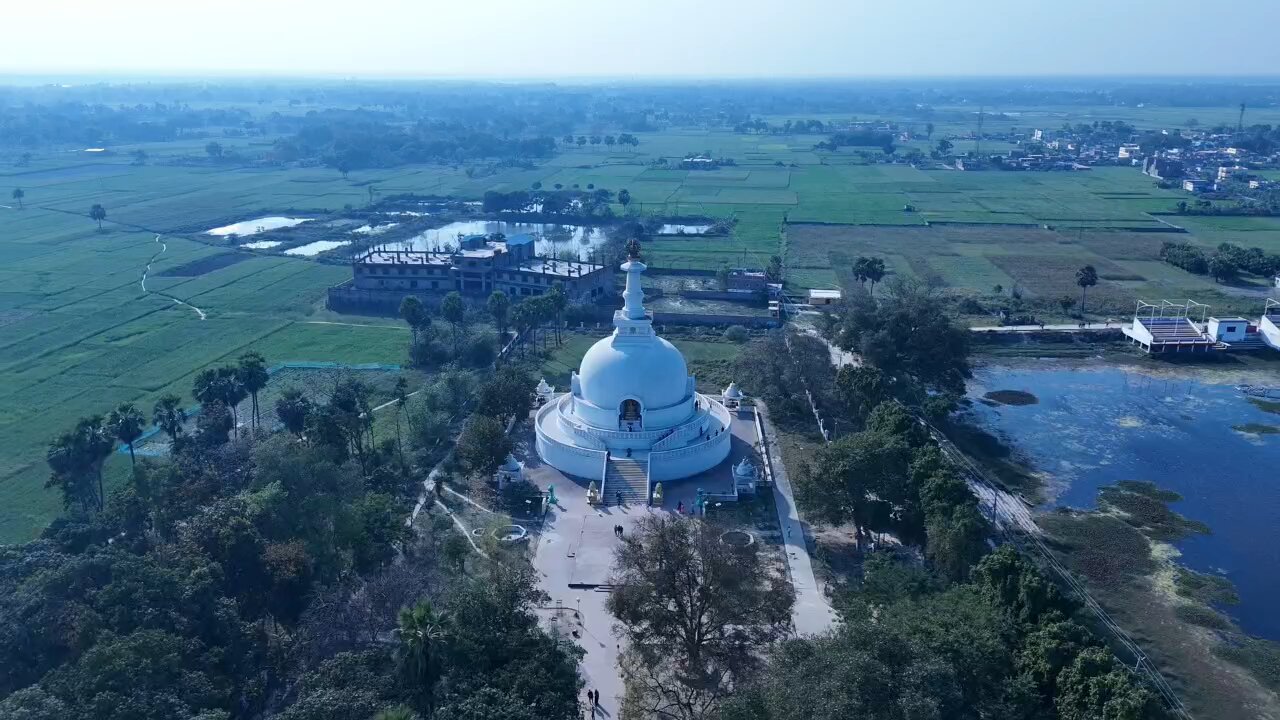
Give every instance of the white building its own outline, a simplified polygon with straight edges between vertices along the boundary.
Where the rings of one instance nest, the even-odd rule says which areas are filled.
[[[842,296],[840,290],[824,289],[810,289],[808,293],[808,298],[810,306],[818,306],[831,305],[839,302]]]
[[[689,477],[717,466],[728,456],[731,444],[731,414],[718,399],[696,393],[694,380],[680,351],[654,332],[651,314],[644,309],[640,277],[646,266],[635,258],[621,265],[627,275],[623,308],[614,313],[614,333],[594,344],[583,357],[578,371],[572,374],[570,391],[556,395],[536,413],[537,451],[542,460],[567,474],[602,482],[602,502],[646,500],[653,483]]]
[[[1236,316],[1232,317],[1210,317],[1208,321],[1207,330],[1211,338],[1222,342],[1238,342],[1246,339],[1249,322],[1246,318]]]

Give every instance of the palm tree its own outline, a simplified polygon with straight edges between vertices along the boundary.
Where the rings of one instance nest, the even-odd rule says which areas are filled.
[[[107,215],[105,208],[100,204],[95,204],[90,208],[89,217],[97,222],[99,231],[102,229],[102,222],[106,219]]]
[[[496,290],[489,297],[487,303],[487,309],[492,317],[499,333],[499,350],[505,338],[507,330],[510,324],[510,313],[511,307],[510,298],[502,291]]]
[[[454,358],[458,358],[460,341],[460,329],[465,319],[465,307],[461,295],[456,291],[452,291],[445,296],[440,305],[441,316],[452,326],[453,334]]]
[[[59,486],[62,490],[65,504],[69,505],[78,501],[86,510],[95,509],[102,511],[105,501],[102,473],[102,465],[115,447],[101,415],[94,415],[80,420],[72,431],[62,434],[51,443],[46,454],[46,459],[53,473],[45,487]]]
[[[302,434],[306,426],[306,421],[313,408],[311,401],[298,388],[288,388],[283,391],[275,406],[276,413],[281,422],[289,431],[298,436]]]
[[[21,188],[14,188],[11,194],[11,196],[14,200],[18,202],[19,209],[23,209],[23,199],[25,196],[25,191]]]
[[[864,274],[866,278],[871,284],[870,293],[874,295],[874,288],[875,284],[882,280],[886,272],[885,262],[882,258],[877,257],[873,258],[868,258],[864,268]]]
[[[259,426],[259,411],[258,394],[267,384],[269,377],[265,361],[261,354],[251,350],[240,357],[237,369],[237,379],[244,389],[251,396],[252,425],[255,430]]]
[[[1080,304],[1081,310],[1081,315],[1083,318],[1085,311],[1085,301],[1088,288],[1094,286],[1098,283],[1098,277],[1095,268],[1091,265],[1086,265],[1076,272],[1076,284],[1082,288],[1082,295]]]
[[[527,342],[527,333],[532,326],[533,322],[532,315],[532,309],[528,301],[524,301],[515,305],[512,312],[512,322],[520,340],[521,356],[525,357],[525,345]]]
[[[183,431],[183,427],[186,420],[186,414],[180,403],[180,399],[171,393],[160,398],[153,407],[152,422],[170,437],[171,444],[176,445],[179,436]]]
[[[561,283],[557,282],[546,296],[548,309],[555,321],[555,327],[556,343],[558,347],[562,344],[561,337],[561,331],[562,315],[568,304],[568,298]]]
[[[448,619],[443,614],[437,613],[428,601],[424,600],[411,607],[402,609],[399,616],[399,636],[398,661],[407,684],[421,695],[427,708],[433,706],[433,691],[440,674],[439,654],[441,642],[447,635]]]
[[[145,417],[142,412],[131,403],[124,403],[111,411],[106,422],[106,428],[115,438],[128,446],[131,459],[131,465],[136,467],[136,460],[134,444],[142,434],[145,423]]]
[[[632,199],[629,190],[624,188],[618,192],[617,198],[619,203],[624,207],[624,211],[630,203]]]
[[[232,414],[233,428],[238,436],[238,419],[236,405],[249,395],[239,379],[239,369],[235,366],[226,366],[219,368],[206,368],[196,375],[193,381],[193,396],[202,404],[223,403]]]

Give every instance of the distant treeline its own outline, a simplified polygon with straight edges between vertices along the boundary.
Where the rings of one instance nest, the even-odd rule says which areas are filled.
[[[344,113],[327,113],[308,118],[295,135],[276,141],[274,149],[275,160],[287,162],[311,158],[344,172],[371,167],[392,167],[404,164],[428,162],[458,162],[480,159],[527,160],[551,156],[557,144],[553,137],[544,135],[533,137],[509,136],[475,128],[459,122],[422,123],[408,128],[383,122],[368,122],[346,117]]]
[[[184,105],[153,104],[114,107],[73,103],[61,103],[56,105],[0,107],[0,145],[34,149],[47,144],[74,144],[88,146],[107,146],[115,143],[171,141],[190,129],[214,126],[242,128],[253,124],[247,111],[240,109],[193,109]]]
[[[823,149],[835,150],[842,146],[877,147],[888,149],[894,147],[894,133],[889,131],[871,130],[861,130],[845,131],[834,133],[827,141],[818,143],[816,147]]]
[[[1280,255],[1269,253],[1258,247],[1247,248],[1224,242],[1211,252],[1191,243],[1164,242],[1160,251],[1160,258],[1166,262],[1194,274],[1211,276],[1218,281],[1226,281],[1234,278],[1242,271],[1257,276],[1269,278],[1280,272]]]

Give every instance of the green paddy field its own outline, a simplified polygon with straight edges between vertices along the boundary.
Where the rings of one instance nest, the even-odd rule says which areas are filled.
[[[89,154],[74,148],[37,153],[28,168],[0,159],[0,268],[0,543],[33,537],[59,509],[56,494],[46,489],[45,444],[78,418],[130,400],[146,410],[164,392],[187,396],[194,373],[254,348],[270,361],[404,362],[407,332],[395,322],[336,316],[323,309],[324,290],[350,277],[347,267],[301,258],[256,253],[232,264],[203,260],[227,252],[203,231],[230,222],[268,215],[304,215],[364,206],[371,184],[380,196],[413,193],[479,200],[485,191],[575,185],[631,191],[633,212],[667,216],[704,216],[736,220],[731,237],[653,240],[646,251],[656,267],[715,269],[724,264],[764,264],[772,254],[784,255],[792,288],[829,287],[848,281],[847,268],[859,253],[884,256],[891,272],[936,279],[956,292],[982,294],[998,284],[1052,299],[1072,290],[1074,269],[1089,262],[1103,279],[1094,296],[1120,309],[1136,298],[1186,297],[1242,312],[1260,304],[1265,288],[1219,286],[1158,262],[1154,254],[1163,238],[1214,244],[1225,240],[1280,251],[1280,220],[1163,217],[1184,194],[1159,189],[1135,168],[1110,167],[1071,173],[960,172],[930,166],[868,165],[852,148],[833,153],[813,149],[825,135],[759,136],[692,128],[640,134],[636,148],[573,147],[533,168],[466,173],[467,167],[415,166],[342,175],[329,169],[264,170],[202,163],[205,139],[111,148],[113,154]],[[737,164],[711,172],[674,169],[684,155],[705,152]],[[271,139],[218,139],[225,147],[252,158]],[[109,213],[101,232],[86,214],[96,202]],[[128,154],[138,146],[150,155],[147,165],[132,165]],[[24,209],[9,200],[12,187],[24,188]],[[1191,234],[1162,234],[1168,223],[1184,226]],[[950,129],[940,124],[935,139]]]

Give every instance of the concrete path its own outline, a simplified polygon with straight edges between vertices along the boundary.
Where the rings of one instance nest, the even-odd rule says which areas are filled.
[[[1088,323],[1082,324],[1076,323],[1036,325],[988,326],[971,327],[970,332],[1014,333],[1047,331],[1054,332],[1073,332],[1121,329],[1128,323],[1112,322],[1104,322],[1100,323]]]
[[[798,635],[823,634],[834,625],[837,618],[824,592],[817,582],[807,546],[804,527],[800,519],[789,478],[782,462],[776,434],[768,418],[767,408],[758,401],[756,410],[760,413],[769,449],[770,465],[774,481],[773,491],[779,524],[783,534],[789,575],[796,594],[796,601],[793,611],[793,622]]]

